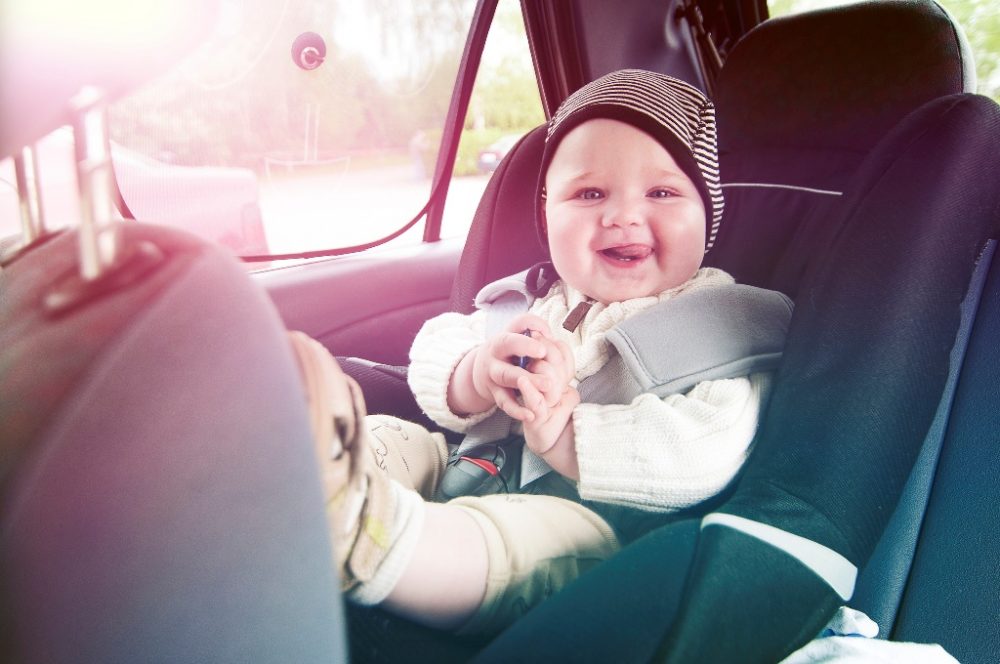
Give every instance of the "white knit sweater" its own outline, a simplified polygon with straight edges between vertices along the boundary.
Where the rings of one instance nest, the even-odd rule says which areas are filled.
[[[601,405],[582,402],[572,414],[580,476],[578,487],[581,498],[630,506],[653,511],[672,511],[700,502],[721,490],[736,474],[747,457],[771,374],[755,374],[745,377],[701,382],[685,394],[674,394],[661,399],[651,394],[642,394],[628,404]],[[461,433],[491,414],[494,410],[464,418],[450,411],[447,402],[447,386],[454,369],[465,354],[484,341],[485,311],[470,314],[446,313],[427,321],[418,333],[410,352],[409,383],[421,408],[438,424]],[[547,321],[554,334],[573,350],[577,382],[598,371],[609,358],[611,348],[604,335],[620,322],[654,304],[698,289],[733,283],[733,278],[719,269],[703,268],[687,283],[657,295],[592,307],[575,332],[565,330],[561,323],[585,296],[559,281],[546,296],[536,300],[529,311]]]

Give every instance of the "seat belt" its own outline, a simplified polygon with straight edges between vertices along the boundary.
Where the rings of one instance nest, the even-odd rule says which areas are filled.
[[[792,301],[781,293],[739,284],[731,284],[715,288],[696,290],[685,296],[661,302],[627,319],[607,333],[607,340],[616,351],[602,369],[580,382],[579,389],[582,400],[593,403],[628,403],[641,393],[651,393],[661,397],[669,394],[686,392],[700,382],[774,370],[779,362],[792,310]],[[528,310],[534,298],[525,285],[526,271],[487,285],[476,298],[476,306],[486,310],[486,336],[499,333],[516,316]],[[449,469],[460,460],[476,456],[475,450],[485,449],[488,458],[496,457],[496,443],[510,438],[512,421],[504,412],[498,411],[470,428],[462,443],[451,454]],[[547,463],[525,447],[518,456],[520,467],[515,486],[522,487],[551,471]],[[659,352],[665,339],[673,339],[672,346],[686,349],[681,352]],[[733,329],[734,321],[739,321],[739,331]],[[507,475],[504,480],[513,480],[515,475]]]

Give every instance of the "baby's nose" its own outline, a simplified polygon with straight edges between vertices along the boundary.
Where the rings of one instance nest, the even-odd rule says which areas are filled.
[[[609,227],[617,226],[622,227],[642,224],[645,219],[641,203],[630,199],[618,201],[609,207],[606,214],[603,219],[604,226]]]

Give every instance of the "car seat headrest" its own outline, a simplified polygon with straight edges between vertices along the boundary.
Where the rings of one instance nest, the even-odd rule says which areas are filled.
[[[733,48],[716,83],[715,99],[719,128],[720,162],[727,211],[718,242],[705,263],[728,270],[740,282],[776,289],[794,297],[803,274],[835,228],[824,226],[824,209],[838,204],[845,186],[870,150],[905,117],[933,99],[968,91],[975,83],[967,42],[952,18],[932,0],[878,0],[771,19],[753,29]]]
[[[469,313],[473,310],[473,301],[477,292],[487,283],[520,271],[548,257],[547,252],[540,244],[535,221],[536,200],[535,193],[544,148],[546,125],[542,124],[526,134],[506,155],[490,179],[477,207],[458,269],[450,300],[451,310]]]
[[[735,150],[768,147],[820,148],[831,147],[865,152],[907,113],[931,99],[955,93],[975,91],[975,79],[971,52],[960,28],[940,6],[929,0],[898,0],[891,2],[869,2],[771,19],[753,29],[733,48],[717,83],[716,106],[726,109],[722,150]]]

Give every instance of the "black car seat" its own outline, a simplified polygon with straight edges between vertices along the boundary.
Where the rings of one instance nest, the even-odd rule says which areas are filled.
[[[728,212],[737,223],[727,224],[707,262],[723,266],[743,281],[764,285],[795,295],[807,267],[838,232],[821,210],[839,205],[844,186],[874,145],[897,123],[923,102],[958,92],[974,92],[975,80],[972,58],[960,29],[937,3],[917,1],[889,3],[874,2],[774,19],[760,26],[733,50],[717,84],[722,167]],[[882,637],[890,636],[907,577],[935,457],[929,445],[883,538],[860,575],[853,604],[878,621]],[[783,76],[754,76],[760,70],[783,71]]]
[[[998,600],[992,591],[998,557],[995,507],[997,356],[996,273],[990,264],[1000,221],[1000,106],[983,96],[955,95],[933,100],[907,116],[871,152],[845,187],[843,202],[818,213],[838,230],[802,280],[786,349],[753,454],[728,501],[707,522],[683,521],[654,531],[535,609],[478,655],[476,662],[506,661],[516,653],[529,653],[521,661],[551,661],[555,656],[577,661],[714,661],[775,662],[815,636],[838,603],[852,602],[850,583],[834,592],[838,579],[816,560],[776,544],[782,540],[767,528],[746,527],[748,521],[776,528],[814,552],[819,543],[835,570],[844,562],[855,570],[866,563],[900,500],[910,471],[923,451],[951,372],[953,348],[961,328],[963,301],[975,320],[947,425],[943,448],[912,570],[904,573],[901,607],[884,636],[940,643],[964,662],[995,662],[999,650],[994,628]],[[950,584],[946,605],[936,593]],[[909,527],[919,531],[923,508]],[[992,269],[983,291],[976,285]]]
[[[835,229],[816,226],[822,216],[812,211],[839,203],[845,184],[874,145],[908,114],[926,102],[945,95],[976,91],[976,79],[971,53],[961,29],[939,5],[929,0],[868,2],[771,19],[755,28],[733,48],[716,84],[715,100],[719,119],[720,164],[726,201],[726,221],[706,263],[727,269],[738,281],[776,289],[794,297],[807,264],[825,247]]]
[[[726,268],[743,280],[796,293],[809,268],[842,230],[831,212],[844,205],[845,185],[884,135],[922,103],[970,88],[970,63],[959,32],[941,9],[932,3],[870,3],[769,21],[748,35],[732,52],[720,79],[717,91],[723,176],[727,199],[727,223],[707,262]],[[992,642],[973,628],[996,615],[996,602],[965,599],[966,618],[946,615],[927,601],[930,591],[925,590],[917,611],[910,608],[908,630],[894,623],[901,595],[908,599],[917,591],[905,586],[923,511],[919,488],[905,496],[890,536],[885,537],[858,581],[857,604],[879,620],[883,637],[934,633],[951,648],[972,653],[978,644]],[[984,569],[995,569],[998,553],[996,545],[979,548],[969,564],[972,578],[981,578]],[[937,615],[929,622],[948,626],[943,634],[921,628],[920,610]],[[980,648],[978,660],[985,661],[997,648]],[[932,577],[924,566],[924,574],[940,585],[947,576]],[[972,512],[979,515],[984,505],[976,500]],[[894,39],[889,43],[883,38],[891,25]],[[760,76],[769,69],[788,76]],[[951,486],[952,502],[963,493]],[[981,222],[996,224],[987,211]],[[966,140],[975,142],[983,138],[973,132]],[[953,551],[938,539],[935,548]],[[971,430],[995,430],[986,423]],[[903,198],[909,193],[902,187],[896,194]],[[816,70],[824,84],[816,86]],[[983,190],[984,201],[993,194]]]
[[[957,27],[940,7],[930,2],[874,2],[771,20],[751,32],[732,52],[719,80],[717,93],[723,178],[727,199],[726,218],[717,244],[706,262],[731,271],[740,281],[799,294],[803,282],[847,222],[837,211],[844,207],[848,183],[886,134],[924,104],[974,87],[968,50]],[[535,130],[508,156],[490,183],[473,225],[454,288],[452,307],[467,312],[474,294],[486,281],[524,268],[540,256],[534,237],[532,194],[541,147],[540,130]],[[487,661],[501,661],[518,647],[545,638],[552,644],[539,652],[552,656],[574,653],[589,661],[600,661],[597,651],[611,657],[622,641],[613,639],[611,650],[594,650],[591,639],[570,643],[588,629],[570,629],[583,607],[595,603],[615,607],[605,591],[617,583],[610,574],[604,587],[597,580],[515,627],[488,651]],[[882,620],[884,636],[891,634],[898,594],[879,592],[885,583],[900,583],[886,575],[899,573],[898,559],[912,556],[906,546],[885,548],[878,553],[889,560],[883,570],[859,579],[859,593],[868,592],[866,608]],[[589,628],[606,636],[596,620]],[[567,634],[566,638],[551,638],[552,633]],[[623,567],[635,561],[625,555]],[[608,611],[593,613],[607,619]]]

